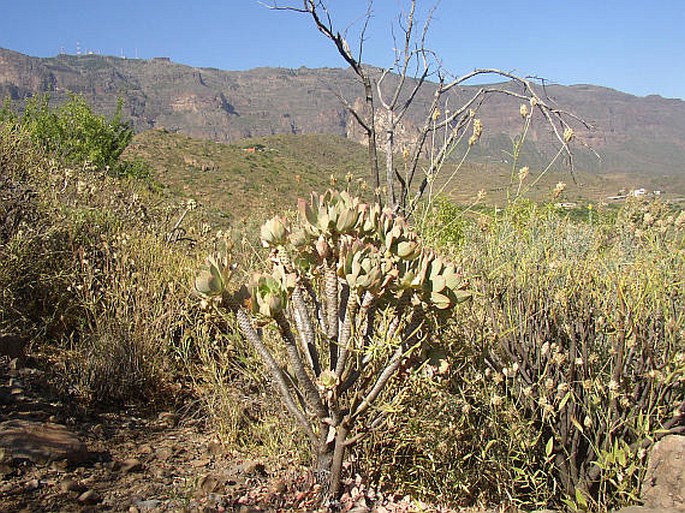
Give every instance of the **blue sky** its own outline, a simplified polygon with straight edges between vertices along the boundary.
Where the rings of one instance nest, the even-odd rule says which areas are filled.
[[[439,54],[450,73],[461,74],[478,67],[495,67],[525,75],[535,75],[560,84],[594,83],[641,96],[652,94],[685,99],[685,3],[681,0],[442,0],[437,6],[427,44]],[[236,70],[262,66],[301,67],[340,67],[344,64],[330,44],[315,30],[307,16],[269,10],[255,0],[103,0],[0,0],[0,46],[35,56],[53,56],[62,51],[75,54],[79,44],[80,51],[135,58],[169,57],[176,62],[194,66]],[[392,54],[391,26],[406,0],[375,0],[364,60],[378,66],[387,65]],[[358,19],[366,10],[367,0],[328,0],[341,31],[348,28],[351,41],[359,26]],[[422,18],[435,2],[420,0]],[[290,0],[294,6],[301,0]]]

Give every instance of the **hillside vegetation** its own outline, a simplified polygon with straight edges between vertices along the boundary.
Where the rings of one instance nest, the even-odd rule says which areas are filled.
[[[555,206],[550,200],[536,203],[523,198],[504,208],[464,206],[436,197],[411,219],[422,245],[454,263],[472,299],[454,308],[422,338],[422,344],[378,398],[373,410],[378,419],[345,463],[344,484],[373,503],[379,491],[420,496],[435,503],[470,506],[512,504],[529,510],[556,507],[602,511],[637,502],[648,450],[657,439],[683,426],[685,403],[685,213],[660,200],[633,198],[617,209],[595,204],[570,213]],[[255,272],[265,272],[270,261],[259,241],[259,224],[274,209],[295,220],[295,197],[329,186],[329,174],[340,175],[336,186],[357,193],[361,151],[344,139],[275,137],[225,147],[159,131],[142,134],[127,151],[155,162],[150,176],[113,174],[86,161],[77,164],[36,137],[36,131],[19,117],[0,124],[0,332],[30,341],[29,352],[44,360],[63,396],[87,411],[107,405],[116,408],[136,400],[148,404],[172,404],[187,414],[202,415],[224,443],[248,454],[292,464],[311,464],[316,458],[272,389],[258,354],[242,337],[234,313],[217,314],[194,293],[195,278],[207,254],[214,254],[230,231],[233,244],[229,287],[237,287]],[[272,322],[262,316],[259,330],[283,372],[291,373]],[[379,308],[377,332],[392,321],[391,311]]]
[[[127,160],[147,162],[152,177],[169,193],[178,197],[193,198],[208,209],[217,222],[240,222],[260,212],[264,216],[281,211],[285,205],[294,205],[297,198],[307,196],[312,189],[320,191],[334,184],[340,186],[352,179],[354,191],[364,195],[368,194],[367,147],[341,137],[323,134],[280,135],[244,140],[231,144],[218,143],[164,130],[149,130],[135,136],[123,155]],[[582,206],[612,203],[608,198],[622,190],[629,191],[644,188],[648,191],[658,190],[664,179],[648,175],[623,174],[619,173],[599,175],[578,171],[572,176],[567,169],[550,171],[540,178],[540,170],[532,169],[522,188],[527,198],[542,201],[552,201],[554,188],[560,182],[565,184],[564,201]],[[507,203],[507,193],[518,188],[518,179],[506,165],[467,162],[460,165],[456,178],[444,191],[444,195],[459,204],[468,205],[475,201],[480,191],[485,191],[485,198],[478,203],[500,208]],[[685,194],[685,189],[674,176],[663,194],[665,198],[679,202]],[[435,185],[436,190],[442,187],[446,178],[440,175]],[[456,163],[446,165],[445,175],[450,174]]]
[[[361,140],[361,135],[348,111],[338,99],[342,95],[352,106],[363,99],[363,92],[350,69],[292,69],[262,68],[244,71],[226,71],[209,68],[196,68],[160,59],[143,60],[94,55],[61,55],[49,58],[35,58],[0,48],[0,97],[10,96],[15,107],[21,108],[25,98],[47,93],[56,104],[68,101],[68,90],[84,95],[98,113],[110,115],[115,112],[119,98],[124,97],[124,116],[132,121],[137,133],[156,127],[177,130],[190,136],[222,142],[234,142],[250,137],[260,137],[278,134],[302,134],[323,133]],[[650,177],[656,181],[654,188],[670,191],[673,176],[679,180],[680,194],[685,194],[685,142],[685,101],[656,96],[636,97],[597,85],[563,86],[548,83],[537,92],[552,104],[574,113],[593,125],[593,130],[577,129],[577,138],[599,153],[601,161],[579,144],[577,151],[578,169],[594,174],[625,173]],[[519,129],[517,100],[494,96],[482,109],[484,153],[478,156],[481,162],[500,162],[511,154],[512,139]],[[529,139],[531,161],[523,164],[533,167],[549,162],[549,132],[543,122],[533,126]],[[421,93],[403,121],[407,134],[412,134],[422,124],[426,110],[431,101],[431,91]],[[445,108],[461,105],[477,91],[476,86],[467,86],[451,93]],[[515,87],[512,83],[499,86]]]
[[[133,158],[141,158],[152,164],[154,179],[173,196],[193,198],[216,214],[234,223],[280,211],[287,205],[293,205],[298,197],[307,196],[311,190],[322,190],[331,185],[331,180],[345,181],[352,180],[360,187],[359,181],[365,179],[365,151],[363,147],[342,137],[315,134],[298,136],[283,135],[243,140],[235,144],[222,144],[161,130],[150,130],[135,137],[124,155]]]

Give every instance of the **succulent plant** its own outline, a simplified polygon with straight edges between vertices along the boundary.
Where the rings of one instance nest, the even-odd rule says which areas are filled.
[[[329,190],[322,195],[311,194],[310,203],[303,199],[298,200],[298,209],[303,220],[306,221],[305,230],[316,236],[321,235],[330,236],[350,233],[356,228],[361,212],[359,199],[351,197],[345,190],[341,192]]]
[[[384,283],[383,269],[380,255],[375,247],[369,244],[365,244],[358,239],[354,239],[351,243],[343,244],[341,248],[339,264],[338,265],[338,275],[345,280],[350,288],[358,292],[366,290],[377,293]]]
[[[358,231],[361,237],[375,236],[378,233],[380,220],[382,210],[379,204],[368,205],[362,203],[359,207],[360,216],[358,222]]]
[[[471,294],[459,288],[463,285],[463,280],[452,263],[446,263],[440,256],[433,256],[430,263],[430,269],[425,282],[425,289],[428,295],[428,300],[432,306],[440,310],[446,310],[470,298]]]
[[[319,383],[322,388],[328,390],[334,389],[339,383],[339,379],[336,374],[332,370],[326,369],[321,374],[319,377]]]
[[[287,291],[282,282],[270,275],[262,274],[256,274],[252,279],[248,285],[248,289],[250,296],[250,306],[253,314],[262,316],[268,318],[272,318],[281,313],[285,309],[287,302]]]
[[[201,267],[196,276],[194,286],[197,293],[202,296],[212,298],[221,297],[225,290],[228,282],[232,274],[234,267],[229,260],[228,254],[222,253],[208,256],[205,262]]]
[[[309,436],[317,451],[328,456],[334,444],[336,453],[345,441],[346,431],[368,411],[390,379],[399,372],[409,353],[417,350],[424,339],[421,327],[428,314],[444,313],[470,295],[462,289],[463,281],[456,267],[425,248],[406,220],[376,204],[368,205],[344,192],[330,190],[322,195],[312,194],[309,200],[298,200],[299,218],[292,228],[284,217],[274,217],[260,227],[261,244],[270,249],[271,274],[255,274],[248,283],[232,294],[225,292],[232,268],[226,255],[209,256],[194,282],[199,295],[222,298],[221,307],[234,310],[240,331],[262,357],[287,408]],[[277,359],[265,342],[258,327],[274,321],[283,344],[285,364]],[[377,322],[379,309],[395,317],[389,325]],[[323,426],[329,432],[324,444],[319,432]]]
[[[262,225],[260,231],[260,237],[263,246],[268,247],[284,246],[288,241],[290,231],[286,219],[283,217],[276,216],[271,219]]]

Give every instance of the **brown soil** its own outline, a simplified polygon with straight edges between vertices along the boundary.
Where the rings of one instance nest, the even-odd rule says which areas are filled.
[[[52,424],[63,425],[87,445],[89,455],[85,462],[73,465],[64,459],[42,463],[6,456],[0,466],[0,512],[70,512],[74,511],[177,512],[194,512],[316,510],[317,490],[307,472],[278,469],[258,461],[248,460],[225,449],[205,427],[203,422],[171,411],[126,407],[116,410],[85,410],[55,394],[47,372],[40,369],[42,362],[29,359],[25,364],[0,358],[0,422],[22,419],[38,425]]]
[[[178,512],[191,513],[236,512],[247,513],[292,511],[315,512],[336,511],[342,513],[407,513],[413,511],[429,511],[452,513],[456,510],[424,504],[410,498],[384,494],[366,486],[358,476],[346,480],[345,492],[340,501],[322,506],[321,491],[311,472],[295,465],[249,459],[223,446],[202,419],[167,408],[131,405],[115,409],[85,408],[77,401],[55,392],[55,377],[46,358],[9,359],[0,355],[0,512],[124,512],[137,513]],[[64,455],[40,462],[11,454],[14,446],[7,447],[9,425],[32,426],[85,443],[87,454],[84,461],[82,447],[77,460],[71,463]],[[22,445],[15,437],[15,445]]]

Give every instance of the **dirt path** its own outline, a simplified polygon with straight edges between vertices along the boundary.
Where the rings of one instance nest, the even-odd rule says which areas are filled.
[[[242,460],[240,456],[226,452],[211,433],[204,432],[200,422],[182,418],[172,411],[144,412],[131,408],[115,412],[84,413],[51,394],[46,375],[36,361],[21,366],[4,358],[0,363],[0,446],[9,439],[11,429],[29,429],[32,435],[20,433],[0,450],[0,512],[139,511],[211,512],[234,511],[274,511],[291,506],[296,498],[306,510],[307,484],[302,476],[288,475],[288,485],[278,474],[287,475],[286,471],[269,471],[259,462]],[[74,440],[84,442],[87,449],[86,457],[58,452]],[[26,448],[22,454],[13,454],[21,444],[39,446]],[[67,440],[59,440],[61,447],[50,446],[60,437]]]

